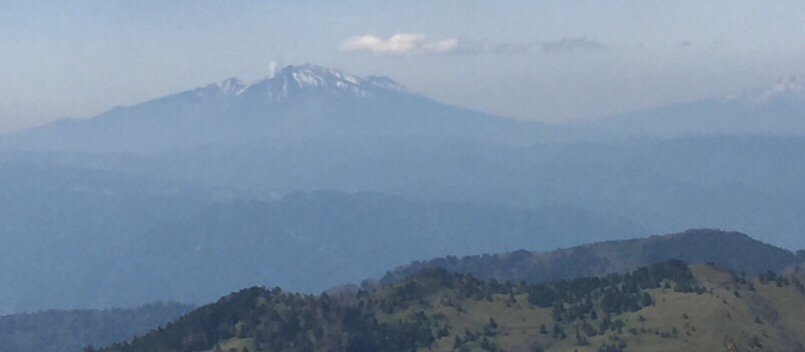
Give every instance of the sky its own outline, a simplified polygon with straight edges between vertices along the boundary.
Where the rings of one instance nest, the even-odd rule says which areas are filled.
[[[388,75],[411,90],[448,103],[519,119],[553,122],[598,118],[624,111],[737,94],[770,85],[782,77],[805,72],[805,2],[797,0],[764,1],[712,0],[705,2],[689,0],[667,1],[412,0],[404,1],[362,0],[227,1],[191,0],[94,0],[32,1],[0,0],[0,133],[38,125],[64,117],[89,117],[119,105],[130,105],[233,77],[253,82],[270,75],[274,66],[309,63],[340,69],[356,75]]]

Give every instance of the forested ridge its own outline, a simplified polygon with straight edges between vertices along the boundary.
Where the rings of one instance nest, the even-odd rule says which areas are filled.
[[[414,262],[390,271],[379,281],[384,284],[392,284],[425,268],[442,268],[455,272],[466,273],[482,279],[508,280],[536,282],[602,275],[615,272],[625,272],[662,260],[679,259],[689,263],[711,263],[754,275],[769,270],[780,272],[790,269],[805,260],[805,251],[794,252],[758,241],[742,233],[708,229],[696,229],[674,234],[601,242],[547,252],[521,250],[505,253],[476,255],[460,257],[449,256]]]
[[[151,333],[101,350],[106,352],[171,351],[451,351],[547,351],[551,350],[608,351],[642,350],[648,343],[658,351],[691,348],[717,350],[737,346],[742,350],[764,345],[797,349],[802,333],[788,319],[802,313],[802,307],[787,307],[794,302],[805,304],[805,292],[799,278],[766,272],[755,278],[711,265],[690,266],[677,259],[639,268],[628,273],[541,283],[482,281],[468,275],[449,272],[443,269],[425,269],[395,285],[357,292],[354,296],[336,294],[306,295],[284,292],[279,289],[249,288],[227,296]],[[721,338],[714,342],[709,338],[714,334]]]

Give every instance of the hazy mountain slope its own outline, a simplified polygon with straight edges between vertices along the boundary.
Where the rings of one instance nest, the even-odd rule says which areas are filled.
[[[597,237],[601,232],[629,236],[628,231],[597,231],[620,228],[619,222],[650,233],[667,233],[689,228],[719,228],[744,231],[763,241],[788,248],[805,248],[805,182],[805,137],[754,136],[715,136],[571,143],[551,143],[555,136],[543,128],[446,106],[405,91],[388,79],[350,76],[337,71],[312,66],[288,67],[273,78],[249,85],[231,80],[130,107],[116,109],[93,119],[60,123],[5,139],[6,155],[17,160],[43,160],[41,170],[10,165],[3,172],[15,172],[15,179],[35,181],[52,174],[54,179],[42,180],[28,198],[18,183],[9,182],[4,186],[12,196],[0,204],[7,217],[4,262],[10,268],[0,280],[20,289],[2,293],[5,309],[45,308],[41,304],[77,304],[126,306],[161,299],[154,291],[142,302],[125,285],[165,289],[185,285],[149,275],[138,276],[136,284],[121,274],[149,266],[126,248],[139,248],[147,254],[156,239],[141,240],[138,236],[171,220],[178,232],[199,233],[187,219],[209,203],[209,195],[222,187],[228,198],[244,199],[324,189],[348,192],[370,191],[397,195],[413,201],[469,203],[550,213],[539,226],[564,235],[531,247],[528,243],[497,241],[466,242],[465,253],[444,245],[431,247],[417,243],[426,252],[406,257],[389,256],[379,271],[419,258],[519,249],[545,249],[546,243],[564,246],[613,237]],[[122,185],[93,190],[83,197],[66,190],[48,191],[61,177],[81,181],[64,168],[121,179]],[[96,279],[94,268],[103,268],[100,280],[121,291],[115,304],[94,293],[80,290],[56,296],[47,287],[69,287]],[[348,263],[353,244],[324,241],[333,247],[318,247],[289,235],[296,247],[312,253],[334,251],[328,263]],[[131,179],[175,185],[204,185],[174,196],[168,186],[157,196],[125,185]],[[201,261],[193,251],[199,243],[157,228],[161,240],[176,237],[176,253]],[[318,287],[318,277],[287,276],[288,284],[295,288]],[[237,217],[210,226],[220,233],[238,232],[237,222],[253,223]],[[326,261],[300,262],[298,268],[318,268]],[[27,267],[25,258],[46,257],[39,265]],[[451,227],[470,233],[470,219]],[[372,273],[355,271],[349,277],[361,277]],[[35,280],[32,272],[50,280]],[[138,271],[160,273],[161,268]],[[372,232],[383,230],[378,221]],[[588,220],[573,220],[577,213]]]
[[[562,144],[543,144],[522,148],[470,141],[436,141],[431,139],[366,137],[346,138],[295,137],[230,147],[212,146],[179,152],[129,158],[124,162],[94,158],[89,166],[179,182],[186,182],[286,193],[301,190],[331,189],[349,192],[370,191],[400,195],[412,199],[462,201],[535,209],[554,204],[566,204],[633,220],[656,234],[701,227],[720,228],[750,232],[759,239],[789,248],[805,247],[805,218],[799,216],[805,209],[805,184],[800,181],[805,175],[805,138],[761,136],[746,137],[724,136],[720,137],[695,137],[658,141],[653,140]]]
[[[802,350],[801,316],[805,316],[805,291],[799,279],[766,274],[757,279],[746,279],[712,266],[686,266],[683,262],[669,261],[642,268],[628,274],[531,285],[479,281],[471,277],[435,270],[424,271],[397,285],[372,292],[362,291],[352,303],[337,296],[302,296],[257,288],[248,289],[225,297],[188,315],[160,331],[156,331],[125,344],[112,346],[103,351],[298,351],[513,351],[615,351],[636,350],[669,351],[692,350],[720,351],[753,350]]]
[[[510,280],[534,282],[600,275],[616,272],[625,272],[660,260],[677,259],[692,263],[712,263],[748,273],[755,274],[768,270],[781,271],[805,259],[789,251],[760,242],[740,233],[711,230],[690,230],[682,233],[644,238],[603,242],[547,252],[531,252],[524,250],[500,254],[488,254],[463,257],[446,257],[417,262],[392,270],[380,282],[387,284],[397,282],[426,268],[443,268],[453,272],[467,273],[482,279]]]
[[[60,311],[52,310],[34,313],[9,315],[0,317],[0,345],[5,352],[80,352],[90,345],[103,346],[128,339],[164,325],[195,309],[194,306],[171,303],[167,304],[157,303],[129,309],[83,310]]]
[[[653,108],[611,116],[593,121],[572,124],[566,127],[566,131],[576,139],[646,138],[671,138],[696,135],[760,135],[801,136],[805,134],[805,76],[791,76],[783,79],[769,87],[738,96],[719,99],[713,99]]]
[[[533,211],[471,204],[419,202],[377,194],[348,194],[322,191],[292,194],[274,202],[236,202],[216,205],[197,215],[155,230],[132,244],[136,264],[118,269],[161,282],[162,298],[204,303],[236,288],[252,285],[279,286],[306,292],[315,292],[349,282],[357,282],[414,259],[438,256],[444,253],[465,254],[491,250],[503,251],[518,248],[554,248],[578,241],[592,241],[641,234],[642,230],[630,223],[567,207],[554,207]]]
[[[703,227],[745,231],[762,240],[789,248],[805,247],[805,201],[805,153],[805,136],[784,137],[761,129],[754,136],[712,135],[702,132],[681,133],[679,138],[657,139],[650,133],[633,140],[604,138],[604,142],[561,143],[567,133],[545,126],[522,123],[444,105],[406,91],[389,79],[373,77],[361,78],[330,69],[307,65],[286,68],[270,79],[250,84],[230,80],[133,106],[115,109],[96,118],[66,122],[5,139],[6,147],[20,149],[105,151],[101,153],[73,154],[69,159],[74,165],[158,179],[279,194],[297,191],[325,189],[350,192],[370,191],[399,195],[410,199],[488,203],[511,207],[537,209],[557,203],[633,220],[652,232],[663,233]],[[759,107],[800,102],[797,90],[786,86],[770,95],[758,95]],[[752,118],[763,121],[766,113],[760,110]]]
[[[413,136],[441,139],[450,138],[486,140],[509,143],[534,141],[540,125],[533,123],[520,122],[449,106],[406,91],[404,87],[386,77],[357,77],[335,70],[311,65],[287,66],[272,77],[250,84],[233,79],[127,107],[119,107],[89,119],[63,121],[5,138],[0,145],[14,149],[64,151],[124,151],[138,153],[190,148],[209,144],[226,145],[263,141],[291,136]]]
[[[409,201],[397,197],[327,193],[297,194],[272,203],[238,201],[207,207],[217,198],[215,190],[91,170],[56,165],[51,161],[41,163],[5,160],[0,169],[0,220],[0,262],[4,269],[0,275],[0,311],[5,314],[46,309],[126,307],[157,300],[172,300],[201,303],[239,287],[258,284],[281,285],[311,292],[381,274],[384,270],[421,258],[523,248],[553,248],[584,242],[645,234],[644,230],[628,221],[567,206],[546,207],[533,211],[491,206]]]
[[[199,189],[89,170],[17,161],[1,161],[0,166],[0,265],[0,314],[54,308],[76,308],[130,306],[160,299],[142,294],[149,288],[137,286],[136,281],[121,272],[113,272],[109,269],[130,252],[130,243],[152,227],[190,215],[212,202],[210,195]],[[129,294],[135,289],[141,291],[135,299]]]

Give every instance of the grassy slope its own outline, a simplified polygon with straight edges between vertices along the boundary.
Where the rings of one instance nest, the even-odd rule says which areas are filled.
[[[562,326],[567,338],[555,338],[551,333],[554,322],[550,308],[542,308],[529,304],[525,292],[517,295],[494,294],[491,301],[463,297],[455,290],[434,286],[432,292],[409,302],[407,308],[388,313],[376,313],[381,323],[408,319],[419,311],[449,327],[450,334],[437,340],[429,349],[422,347],[421,351],[454,351],[455,336],[469,331],[482,337],[491,317],[498,324],[493,335],[486,336],[490,343],[506,351],[533,351],[542,348],[546,351],[598,351],[605,345],[624,341],[627,351],[749,351],[756,350],[793,351],[802,350],[805,333],[800,327],[805,316],[805,294],[792,284],[778,287],[774,281],[763,285],[756,279],[750,279],[744,285],[730,272],[707,265],[694,265],[691,269],[698,283],[706,289],[705,293],[682,293],[663,288],[647,290],[655,300],[655,305],[637,311],[611,316],[612,321],[622,320],[625,326],[590,337],[583,332],[583,323],[599,329],[602,318],[578,320]],[[222,343],[222,347],[235,347],[239,352],[244,345],[254,352],[253,343],[239,339]],[[397,286],[374,293],[374,300],[393,295]],[[463,350],[477,350],[481,348],[479,340],[463,344]],[[540,333],[540,325],[545,325],[549,333]],[[577,327],[582,338],[576,338]]]
[[[744,279],[727,270],[704,264],[680,268],[692,275],[693,290],[677,290],[681,281],[666,278],[655,288],[639,289],[651,296],[653,302],[606,316],[602,296],[592,290],[594,317],[588,313],[557,321],[551,307],[541,307],[528,300],[533,286],[503,285],[479,281],[467,276],[437,272],[424,272],[396,285],[361,294],[353,301],[348,303],[337,298],[327,298],[326,309],[321,297],[302,296],[291,294],[271,294],[264,290],[252,289],[234,294],[175,323],[174,329],[153,333],[128,348],[118,348],[111,351],[294,351],[293,345],[285,345],[284,349],[268,347],[272,340],[264,338],[285,329],[289,312],[314,312],[300,323],[301,332],[291,339],[314,341],[316,351],[344,351],[348,333],[361,335],[363,330],[348,331],[347,307],[361,307],[364,319],[376,319],[380,325],[421,321],[436,339],[426,347],[420,346],[419,351],[661,351],[804,351],[805,331],[801,327],[805,312],[805,290],[791,275],[779,280]],[[179,345],[190,336],[200,337],[200,330],[212,328],[217,331],[231,329],[234,333],[202,348],[155,348],[170,345],[165,338],[171,334]],[[273,317],[285,316],[284,320],[272,320],[271,315],[261,315],[260,310],[281,312]],[[243,333],[249,323],[257,334]],[[375,349],[379,351],[396,351],[400,349]],[[572,302],[564,305],[570,311]]]
[[[450,290],[441,290],[424,298],[425,302],[385,317],[388,321],[403,318],[421,310],[432,316],[442,314],[457,331],[483,331],[490,318],[494,318],[498,326],[499,335],[489,339],[506,351],[533,351],[537,345],[548,351],[598,351],[604,344],[623,340],[631,351],[735,351],[762,350],[789,351],[802,350],[802,343],[805,339],[805,330],[800,328],[805,317],[805,295],[793,285],[778,288],[775,283],[761,284],[755,279],[749,281],[755,288],[754,292],[749,289],[749,285],[736,284],[731,273],[706,265],[691,266],[698,282],[708,290],[705,294],[679,293],[669,289],[649,289],[657,304],[637,311],[613,316],[611,320],[622,320],[626,325],[618,330],[592,337],[586,335],[587,345],[580,345],[575,336],[575,327],[581,327],[583,320],[564,328],[568,338],[558,339],[539,333],[539,326],[544,324],[550,328],[554,321],[548,308],[535,307],[527,303],[525,294],[515,297],[517,303],[511,303],[508,296],[495,294],[493,302],[459,299]],[[433,351],[453,351],[454,334],[436,341]],[[448,299],[460,304],[465,313],[438,303]],[[754,336],[761,343],[752,348]],[[599,326],[597,322],[587,319],[592,326]],[[478,348],[470,343],[468,349]]]

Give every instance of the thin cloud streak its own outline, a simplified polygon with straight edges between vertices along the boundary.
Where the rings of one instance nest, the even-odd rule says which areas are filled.
[[[534,46],[532,44],[500,43],[491,44],[450,38],[437,40],[429,40],[426,35],[418,33],[398,33],[386,39],[375,35],[366,35],[351,37],[342,42],[341,51],[351,53],[366,52],[374,54],[396,56],[431,55],[470,55],[493,54],[522,54],[531,51]]]
[[[392,55],[401,56],[423,54],[446,54],[456,50],[459,44],[457,39],[447,39],[436,41],[427,41],[425,34],[411,33],[398,33],[386,39],[373,35],[366,35],[349,38],[342,43],[341,50],[347,52],[370,52],[376,54]]]
[[[550,42],[518,43],[504,42],[488,43],[450,38],[430,41],[426,35],[419,33],[397,33],[386,39],[375,35],[366,35],[351,37],[342,42],[341,47],[342,52],[353,53],[366,52],[379,55],[398,56],[429,55],[483,55],[487,54],[516,55],[537,52],[545,54],[551,54],[582,51],[592,51],[610,48],[601,42],[584,37],[568,38]]]

